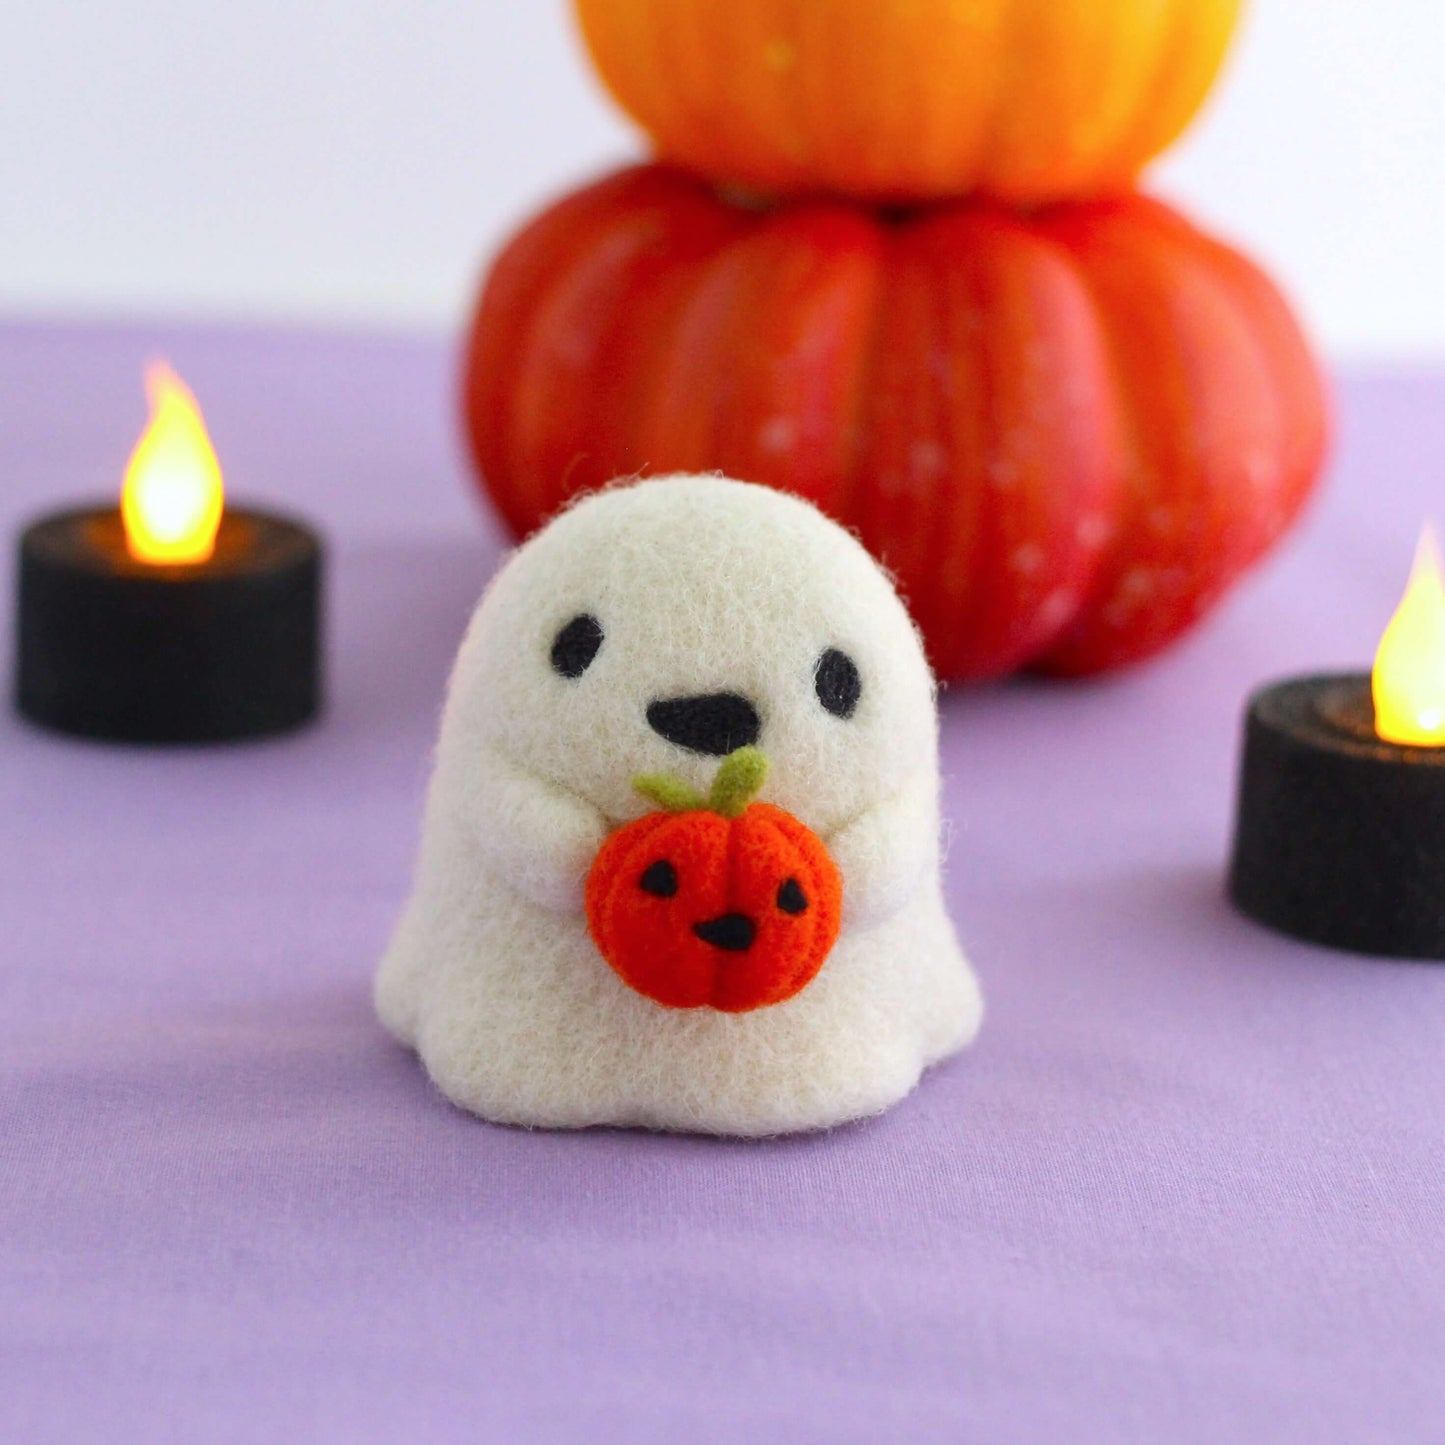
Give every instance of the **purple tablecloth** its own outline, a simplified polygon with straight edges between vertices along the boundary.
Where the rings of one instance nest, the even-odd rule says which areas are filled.
[[[295,739],[227,750],[149,752],[60,741],[0,716],[0,1437],[7,1441],[541,1440],[1403,1442],[1445,1438],[1445,968],[1340,957],[1277,939],[1233,915],[1220,897],[1239,709],[1249,687],[1278,673],[1364,663],[1403,583],[1417,529],[1445,480],[1445,374],[1349,377],[1333,484],[1297,542],[1190,644],[1135,674],[1087,686],[1013,685],[951,698],[945,708],[950,898],[990,1000],[981,1042],[886,1117],[824,1136],[752,1145],[603,1131],[564,1136],[489,1127],[451,1109],[371,1018],[368,977],[406,887],[440,688],[460,627],[499,550],[468,492],[452,424],[450,355],[432,341],[205,330],[79,329],[0,328],[0,518],[6,537],[37,508],[110,492],[141,422],[140,364],[164,351],[201,396],[236,499],[286,504],[316,518],[333,541],[332,706],[324,725]]]

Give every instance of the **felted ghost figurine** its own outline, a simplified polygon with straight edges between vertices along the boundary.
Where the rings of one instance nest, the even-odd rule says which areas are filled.
[[[516,552],[491,582],[470,624],[449,685],[412,896],[377,973],[375,1002],[384,1025],[418,1053],[439,1088],[458,1105],[498,1122],[561,1128],[608,1124],[756,1136],[823,1127],[880,1111],[909,1093],[926,1067],[968,1044],[981,1022],[981,995],[944,909],[941,887],[937,728],[932,679],[908,615],[882,572],[850,535],[798,498],[718,477],[674,476],[614,488],[578,502]]]

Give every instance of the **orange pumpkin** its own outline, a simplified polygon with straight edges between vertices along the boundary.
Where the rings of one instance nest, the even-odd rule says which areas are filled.
[[[577,0],[576,7],[594,62],[616,99],[652,137],[662,156],[712,177],[771,193],[834,191],[873,199],[909,201],[977,192],[1023,204],[1120,189],[1185,129],[1219,70],[1242,0],[822,0]]]
[[[573,495],[629,473],[714,470],[802,494],[850,529],[894,572],[944,681],[984,678],[1028,666],[1074,675],[1147,658],[1188,630],[1281,535],[1312,491],[1324,451],[1327,409],[1323,382],[1287,304],[1259,269],[1161,204],[1137,195],[1016,215],[987,203],[959,203],[888,217],[840,204],[798,203],[760,211],[729,204],[685,172],[658,166],[623,171],[561,201],[519,234],[496,263],[480,302],[466,364],[465,411],[478,468],[490,495],[517,534],[530,533]]]
[[[614,831],[595,858],[585,889],[589,931],[602,956],[627,985],[663,1006],[682,1009],[708,1006],[726,1012],[744,1012],[791,999],[818,974],[839,932],[842,884],[838,870],[820,839],[794,816],[772,805],[751,801],[764,782],[767,762],[755,748],[742,748],[724,760],[707,800],[676,780],[657,776],[638,777],[634,785],[662,808]]]

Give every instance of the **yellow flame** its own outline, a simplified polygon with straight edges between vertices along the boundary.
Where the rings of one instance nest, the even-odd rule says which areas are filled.
[[[219,464],[194,396],[167,364],[158,361],[147,368],[145,380],[151,416],[127,464],[122,494],[122,514],[128,550],[139,561],[163,564],[193,564],[205,562],[213,553],[223,510],[223,485]]]
[[[1427,526],[1422,533],[1407,589],[1382,638],[1375,659],[1372,681],[1377,734],[1388,741],[1425,746],[1445,746],[1445,580],[1442,576],[1441,557],[1433,530]]]

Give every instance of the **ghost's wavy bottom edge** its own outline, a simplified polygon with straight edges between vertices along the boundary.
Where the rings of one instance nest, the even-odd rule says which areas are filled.
[[[438,1074],[421,1046],[397,1035],[398,1044],[419,1061],[432,1087],[453,1107],[484,1122],[519,1130],[573,1131],[608,1129],[761,1140],[827,1131],[876,1118],[914,1094],[929,1073],[961,1055],[975,1041],[984,1017],[984,1001],[970,970],[956,1027],[931,1049],[918,1048],[907,1061],[899,1057],[895,1070],[872,1073],[852,1091],[835,1084],[827,1093],[806,1098],[796,1095],[743,1105],[736,1099],[677,1098],[671,1102],[627,1100],[618,1093],[609,1100],[522,1103],[503,1089],[485,1091]]]

